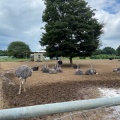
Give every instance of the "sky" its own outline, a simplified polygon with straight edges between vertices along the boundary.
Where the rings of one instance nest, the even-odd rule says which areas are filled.
[[[42,20],[42,16],[44,9],[45,11],[45,6],[43,0],[0,0],[0,50],[7,50],[8,45],[12,42],[15,41],[21,41],[27,44],[30,48],[32,52],[36,52],[41,50],[44,47],[40,46],[39,41],[42,35],[42,32],[45,32],[40,28],[44,27],[45,23]],[[103,29],[104,33],[100,38],[102,45],[100,48],[102,49],[105,47],[111,47],[115,49],[117,49],[120,44],[120,32],[119,34],[120,28],[120,0],[86,0],[91,8],[92,9],[96,9],[95,14],[96,19],[98,19],[98,21],[104,23],[104,25],[105,25]]]

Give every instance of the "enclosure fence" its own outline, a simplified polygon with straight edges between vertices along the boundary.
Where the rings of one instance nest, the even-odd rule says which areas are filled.
[[[114,97],[110,98],[100,98],[96,99],[82,100],[73,101],[65,102],[55,103],[39,105],[31,106],[22,107],[16,108],[6,109],[0,110],[0,120],[16,120],[22,118],[28,118],[40,116],[53,114],[69,112],[76,111],[84,110],[88,110],[97,108],[106,106],[107,107],[120,105],[120,97]],[[72,114],[69,116],[71,117],[70,120],[72,120]],[[61,118],[58,119],[61,120]],[[58,120],[57,118],[56,120]]]

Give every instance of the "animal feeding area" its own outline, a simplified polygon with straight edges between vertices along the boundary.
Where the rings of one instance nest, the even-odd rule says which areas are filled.
[[[60,72],[56,74],[51,74],[42,72],[41,69],[46,63],[51,70],[57,61],[53,60],[54,61],[40,62],[1,62],[0,65],[0,72],[1,76],[0,81],[1,90],[0,88],[1,95],[0,99],[1,103],[1,109],[15,108],[20,107],[38,105],[54,103],[71,101],[80,100],[86,100],[100,98],[104,98],[115,97],[120,95],[120,72],[113,72],[113,69],[120,67],[120,62],[117,60],[111,60],[113,61],[107,60],[74,60],[73,63],[75,64],[79,64],[80,68],[83,72],[84,73],[89,69],[91,64],[98,74],[90,75],[84,75],[86,74],[79,75],[75,75],[75,73],[76,69],[74,67],[70,67],[69,62],[70,61],[64,60],[63,59],[63,63],[61,67],[63,72]],[[23,120],[98,120],[96,119],[105,120],[119,120],[120,118],[120,110],[119,106],[115,106],[111,107],[104,106],[95,109],[87,110],[75,111],[66,113],[62,113],[50,115],[41,116],[32,118],[20,119]],[[18,94],[20,83],[19,79],[14,75],[15,69],[22,65],[26,65],[32,68],[38,65],[39,69],[35,71],[32,71],[32,76],[28,77],[26,81],[26,89],[25,93],[22,86],[21,90],[21,94]]]

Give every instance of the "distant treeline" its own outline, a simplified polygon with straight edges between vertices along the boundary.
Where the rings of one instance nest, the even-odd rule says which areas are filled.
[[[111,47],[106,47],[102,49],[98,49],[92,54],[93,55],[89,57],[92,59],[108,59],[109,58],[120,59],[120,46],[116,49],[115,49]],[[0,50],[0,56],[9,56],[9,54],[7,50]],[[79,58],[83,59],[86,57],[81,57]]]
[[[116,59],[120,59],[120,46],[115,50],[114,48],[110,47],[106,47],[102,49],[98,49],[89,57],[92,59],[107,59],[111,58]],[[80,59],[84,59],[87,57],[80,57]]]
[[[113,55],[120,56],[120,46],[116,49],[115,49],[111,47],[106,47],[102,49],[98,49],[91,55],[98,55],[102,54]]]
[[[6,50],[0,50],[0,56],[8,56],[8,51]]]
[[[120,59],[120,56],[114,55],[102,54],[98,55],[93,55],[89,57],[92,59]]]

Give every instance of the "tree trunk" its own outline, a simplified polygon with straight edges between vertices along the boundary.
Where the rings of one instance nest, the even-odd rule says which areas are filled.
[[[72,67],[73,66],[72,57],[71,55],[70,57],[70,66]]]

